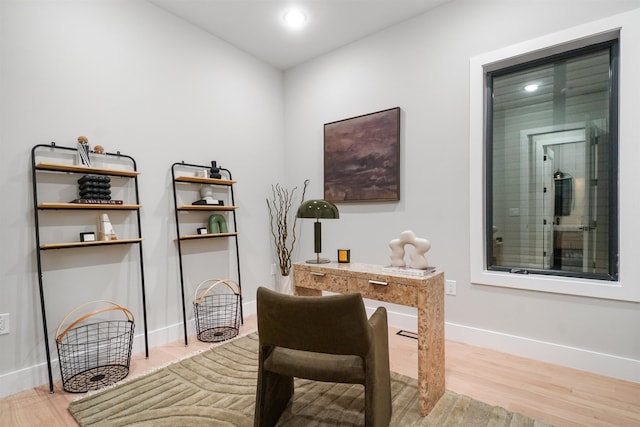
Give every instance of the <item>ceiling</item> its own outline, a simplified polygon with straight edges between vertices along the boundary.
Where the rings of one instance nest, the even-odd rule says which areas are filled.
[[[425,12],[449,0],[149,0],[149,2],[254,56],[282,70],[287,69]],[[308,18],[304,27],[293,30],[283,26],[283,14],[294,5],[301,8]]]

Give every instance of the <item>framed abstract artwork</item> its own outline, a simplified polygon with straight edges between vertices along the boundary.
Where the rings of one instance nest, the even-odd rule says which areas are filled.
[[[400,107],[385,110],[324,124],[324,199],[335,203],[385,201],[398,201],[400,197]]]

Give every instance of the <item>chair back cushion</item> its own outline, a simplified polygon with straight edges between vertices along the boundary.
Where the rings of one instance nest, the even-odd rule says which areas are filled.
[[[260,346],[278,346],[296,350],[345,355],[356,355],[364,358],[369,350],[372,337],[372,330],[369,324],[361,293],[325,296],[295,296],[278,293],[263,287],[257,289],[257,312]]]

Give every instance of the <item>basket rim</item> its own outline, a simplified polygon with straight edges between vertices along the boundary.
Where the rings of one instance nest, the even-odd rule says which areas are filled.
[[[134,323],[134,317],[130,310],[112,301],[106,300],[97,300],[84,303],[79,305],[70,311],[61,321],[56,329],[55,338],[56,343],[60,343],[66,334],[77,325],[81,322],[91,317],[104,312],[111,311],[121,311],[127,318],[128,322]],[[61,334],[60,331],[65,323],[73,313],[86,306],[94,303],[107,303],[112,305],[110,306],[97,309],[81,316],[69,324]]]
[[[123,336],[132,335],[135,330],[135,326],[134,322],[127,319],[125,320],[119,320],[114,319],[110,320],[105,320],[97,322],[87,323],[77,326],[68,330],[65,334],[60,336],[56,341],[57,346],[64,348],[86,346],[92,346],[103,342],[107,342],[122,338]],[[110,324],[113,323],[127,323],[127,330],[123,329],[117,333],[112,332],[109,336],[98,339],[94,339],[83,342],[69,342],[76,336],[72,333],[80,330],[83,328],[101,324]]]
[[[234,294],[239,295],[240,293],[240,286],[237,282],[230,279],[204,279],[196,288],[194,295],[194,305],[201,304],[204,299],[209,292],[215,287],[221,283],[227,286]],[[201,286],[209,282],[215,282],[212,284],[198,297],[198,292]],[[231,284],[236,285],[237,291],[231,285]]]

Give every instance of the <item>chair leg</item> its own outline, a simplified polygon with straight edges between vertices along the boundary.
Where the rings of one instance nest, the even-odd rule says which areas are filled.
[[[254,422],[254,427],[271,427],[275,426],[291,398],[294,391],[293,377],[277,374],[267,371],[259,371]]]

